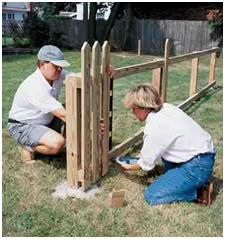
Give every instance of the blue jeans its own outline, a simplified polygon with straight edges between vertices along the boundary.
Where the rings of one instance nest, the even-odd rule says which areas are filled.
[[[174,163],[167,161],[163,158],[164,168],[164,174],[157,179],[157,180],[145,189],[144,195],[146,202],[153,205],[160,204],[176,202],[181,201],[194,201],[197,197],[197,189],[202,186],[209,181],[212,174],[215,157],[215,153],[204,153],[196,156],[190,160],[184,163]]]

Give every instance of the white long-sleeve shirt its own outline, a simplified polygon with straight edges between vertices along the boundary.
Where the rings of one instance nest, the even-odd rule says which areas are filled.
[[[153,169],[155,165],[157,159],[163,158],[168,161],[176,163],[180,163],[185,162],[189,160],[195,156],[201,153],[214,152],[213,142],[210,135],[205,131],[190,117],[180,109],[177,107],[167,103],[164,103],[160,111],[156,113],[154,112],[150,112],[146,120],[146,124],[144,130],[143,146],[141,152],[140,158],[138,161],[138,163],[142,169],[147,171]]]

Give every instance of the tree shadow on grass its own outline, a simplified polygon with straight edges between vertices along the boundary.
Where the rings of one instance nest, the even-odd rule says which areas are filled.
[[[223,89],[223,87],[219,85],[216,85],[211,88],[213,89],[209,91],[203,96],[199,99],[195,101],[191,104],[186,107],[185,110],[188,114],[192,114],[194,112],[199,108],[202,107],[200,106],[210,100],[211,97],[215,94]]]

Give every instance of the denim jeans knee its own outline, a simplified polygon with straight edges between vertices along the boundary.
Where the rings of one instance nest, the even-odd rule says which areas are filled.
[[[156,196],[156,193],[151,192],[151,190],[149,190],[149,187],[145,189],[144,194],[145,201],[149,204],[155,205],[158,204],[159,199],[157,194]]]
[[[165,203],[167,202],[167,197],[169,192],[167,192],[167,190],[162,191],[160,190],[155,190],[155,188],[151,186],[149,186],[145,189],[144,194],[145,201],[149,204],[154,205]]]

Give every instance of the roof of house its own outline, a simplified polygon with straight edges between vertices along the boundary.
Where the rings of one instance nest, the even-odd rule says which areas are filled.
[[[29,10],[28,6],[26,2],[2,2],[2,11],[11,11],[24,12],[28,12],[30,9]]]

